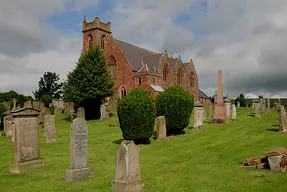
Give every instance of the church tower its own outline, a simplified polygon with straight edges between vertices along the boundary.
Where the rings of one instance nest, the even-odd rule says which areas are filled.
[[[104,23],[97,17],[91,22],[87,22],[86,18],[85,16],[83,23],[83,31],[82,29],[83,35],[83,51],[87,51],[90,45],[96,45],[100,46],[101,49],[105,50],[107,42],[107,40],[111,35],[111,22]]]

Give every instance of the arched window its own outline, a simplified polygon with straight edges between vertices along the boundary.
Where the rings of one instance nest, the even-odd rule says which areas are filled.
[[[190,73],[189,78],[190,87],[193,87],[194,85],[194,77],[193,73]]]
[[[181,85],[182,81],[182,69],[179,69],[177,75],[177,84]]]
[[[138,80],[138,84],[141,84],[141,78],[139,76]]]
[[[91,34],[89,34],[88,37],[88,42],[90,48],[93,44],[93,38]]]
[[[126,91],[124,87],[122,87],[121,92],[121,98],[122,98],[126,96]]]
[[[108,71],[109,71],[111,76],[113,79],[116,78],[116,61],[114,57],[112,56],[110,56],[110,58],[108,66]]]
[[[101,49],[105,49],[105,44],[106,38],[104,34],[101,38]]]
[[[169,73],[168,69],[168,65],[167,64],[164,66],[163,73],[163,81],[167,81],[168,79],[168,71]]]

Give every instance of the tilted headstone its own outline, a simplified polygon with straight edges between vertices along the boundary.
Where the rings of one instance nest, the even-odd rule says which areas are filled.
[[[204,109],[203,108],[203,104],[198,101],[198,103],[197,101],[194,105],[194,128],[192,128],[196,130],[202,128],[203,126],[203,113]]]
[[[100,110],[101,115],[100,119],[103,120],[107,119],[107,115],[106,106],[104,103],[102,105],[101,103]]]
[[[232,120],[236,120],[236,106],[233,102],[232,107]]]
[[[85,109],[83,107],[79,107],[77,110],[77,118],[81,118],[85,119]]]
[[[157,137],[155,138],[160,139],[166,138],[166,123],[165,118],[164,116],[160,116],[156,118],[157,135]]]
[[[76,181],[85,179],[90,177],[94,175],[93,171],[88,166],[88,130],[87,123],[84,119],[80,118],[75,118],[77,119],[74,119],[71,127],[70,146],[70,169],[66,171],[66,181]]]
[[[15,164],[11,165],[9,169],[10,173],[20,173],[24,172],[29,169],[39,168],[45,166],[44,161],[40,157],[39,133],[38,124],[38,119],[39,111],[31,108],[25,108],[27,109],[22,108],[22,109],[12,111],[12,116],[14,117],[15,129],[14,133],[15,135],[14,152],[15,160]]]
[[[231,116],[230,113],[231,115],[230,107],[231,109],[231,104],[230,100],[226,99],[224,100],[225,106],[225,122],[226,124],[230,123]]]
[[[56,142],[56,136],[55,119],[55,115],[46,115],[45,117],[45,121],[44,121],[45,123],[44,128],[46,140],[46,143]]]
[[[255,117],[260,117],[260,107],[259,100],[254,100],[255,106]]]
[[[114,180],[112,182],[112,192],[144,192],[144,186],[143,182],[141,178],[140,167],[140,150],[139,146],[135,145],[133,141],[127,141],[123,140],[117,150],[116,159],[116,172]]]

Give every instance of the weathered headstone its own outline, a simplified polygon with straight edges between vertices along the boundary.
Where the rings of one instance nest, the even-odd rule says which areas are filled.
[[[46,140],[46,143],[56,142],[56,136],[55,119],[55,115],[46,115],[45,117],[45,121],[44,121],[45,123],[44,128]]]
[[[271,108],[270,107],[270,99],[268,97],[267,102],[267,109],[269,112]]]
[[[116,161],[116,172],[114,180],[112,182],[112,192],[143,192],[144,190],[144,186],[143,182],[141,178],[140,167],[140,150],[139,146],[135,145],[133,141],[122,141],[120,145],[117,150]]]
[[[40,110],[40,103],[37,101],[33,101],[32,103],[32,107],[35,109]]]
[[[195,102],[194,107],[194,128],[192,129],[196,130],[199,129],[203,127],[203,107],[202,103],[201,103],[198,101],[199,102]]]
[[[104,103],[102,105],[101,103],[100,110],[101,115],[100,119],[103,120],[107,119],[107,115],[106,106]]]
[[[24,103],[26,103],[26,107],[24,108],[32,108],[32,104],[31,100],[29,100]]]
[[[232,120],[236,120],[236,106],[233,102],[232,107]]]
[[[255,108],[255,104],[253,99],[252,104],[252,108]]]
[[[70,169],[66,171],[66,181],[76,181],[85,179],[90,177],[94,175],[93,171],[88,166],[88,130],[87,123],[84,119],[80,118],[75,118],[77,119],[74,119],[71,127],[70,146]]]
[[[40,157],[39,133],[38,126],[38,119],[39,111],[31,108],[25,108],[27,109],[22,108],[22,109],[12,111],[12,116],[14,117],[15,129],[14,133],[15,135],[14,153],[15,159],[15,164],[11,165],[9,169],[10,173],[20,173],[24,172],[29,169],[38,168],[45,166],[44,161]]]
[[[13,109],[16,109],[16,99],[13,99]]]
[[[83,107],[79,107],[77,110],[77,118],[81,118],[85,119],[85,109]]]
[[[215,107],[213,119],[212,123],[224,123],[225,117],[225,109],[223,101],[223,93],[222,76],[222,71],[220,70],[218,70],[218,80],[217,97],[217,101],[215,105]]]
[[[225,99],[224,101],[225,105],[225,122],[226,124],[230,123],[231,115],[231,110],[230,112],[231,104],[231,103],[229,99]]]
[[[157,135],[157,137],[155,138],[160,139],[166,138],[166,123],[165,118],[164,116],[160,116],[156,118]]]
[[[284,105],[282,105],[277,108],[278,113],[279,127],[279,131],[282,132],[287,132],[287,120],[286,113]]]
[[[255,106],[255,117],[260,117],[260,107],[259,100],[255,99],[257,100],[254,100]]]
[[[240,108],[240,101],[237,101],[237,107]]]
[[[7,115],[4,117],[4,130],[6,134],[8,137],[12,137],[13,131],[13,126],[14,118],[11,114],[11,113]]]

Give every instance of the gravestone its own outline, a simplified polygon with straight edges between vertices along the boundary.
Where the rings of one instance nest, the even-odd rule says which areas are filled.
[[[259,106],[260,114],[266,113],[264,111],[264,105],[263,107],[264,103],[263,105],[263,99],[261,96],[259,99]]]
[[[13,131],[13,126],[14,118],[10,113],[8,116],[7,114],[4,118],[4,130],[6,134],[7,137],[12,137]]]
[[[103,120],[107,119],[107,115],[106,106],[104,103],[102,105],[101,103],[100,110],[101,115],[100,119]]]
[[[278,115],[279,127],[279,131],[282,132],[287,132],[287,124],[286,113],[284,105],[279,105],[281,106],[277,107]]]
[[[83,107],[79,107],[77,110],[77,118],[81,118],[85,119],[85,109]]]
[[[222,70],[218,70],[218,79],[217,96],[217,100],[215,105],[214,114],[213,118],[212,123],[216,124],[219,123],[224,123],[225,117],[225,108],[223,100],[223,93],[222,76]]]
[[[252,108],[255,108],[255,104],[253,99],[252,104]]]
[[[226,99],[224,100],[225,106],[225,123],[228,124],[230,123],[231,115],[230,116],[231,110],[230,112],[231,104],[230,100]]]
[[[32,104],[31,100],[29,100],[24,103],[26,103],[26,107],[24,108],[32,108]]]
[[[237,101],[237,107],[240,108],[240,101]]]
[[[112,182],[112,192],[144,192],[144,186],[143,182],[141,178],[140,167],[140,150],[139,146],[135,145],[133,141],[127,141],[123,140],[117,150],[116,159],[116,172],[114,180]]]
[[[203,104],[198,101],[199,102],[195,102],[194,107],[194,124],[193,129],[196,130],[201,129],[203,126]]]
[[[74,119],[71,127],[70,146],[70,169],[66,171],[66,181],[71,181],[69,182],[76,181],[86,179],[94,175],[92,171],[88,166],[88,130],[87,123],[84,119],[80,118],[75,118],[77,119]]]
[[[32,103],[32,107],[35,109],[40,110],[40,103],[37,101],[33,101]]]
[[[155,138],[160,139],[166,138],[166,123],[165,118],[164,116],[160,116],[156,118],[157,135],[157,137]]]
[[[16,109],[16,99],[13,99],[13,109]]]
[[[270,99],[268,97],[267,102],[267,109],[269,112],[271,108],[270,107]]]
[[[15,127],[14,128],[14,134],[13,132],[15,138],[14,149],[15,164],[11,165],[9,169],[10,172],[18,174],[26,171],[30,169],[38,168],[46,166],[42,158],[41,160],[40,157],[39,132],[38,125],[38,119],[39,111],[31,108],[25,108],[27,109],[22,108],[22,109],[12,111],[12,115],[14,118]]]
[[[254,100],[255,106],[255,117],[260,117],[260,107],[259,100],[255,99],[257,100]]]
[[[45,123],[44,128],[46,140],[46,143],[56,142],[56,136],[55,119],[55,115],[46,115],[45,117],[45,121],[44,121]]]
[[[233,102],[232,107],[232,120],[236,120],[236,106]]]

